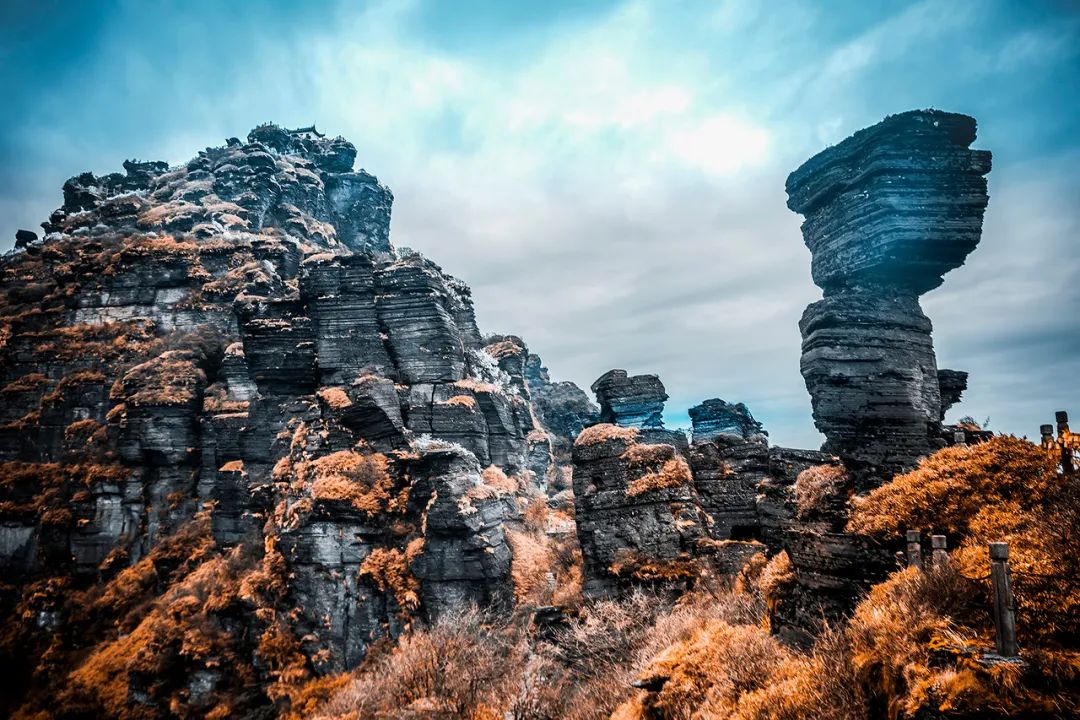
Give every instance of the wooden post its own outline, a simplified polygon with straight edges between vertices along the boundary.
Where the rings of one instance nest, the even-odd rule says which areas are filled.
[[[1003,657],[1016,657],[1018,653],[1015,623],[1015,599],[1012,592],[1008,564],[1009,551],[1007,543],[989,543],[989,554],[991,562],[991,578],[994,594],[994,614],[996,634],[996,653]]]
[[[945,535],[931,535],[932,551],[932,566],[939,569],[945,567],[948,562],[947,541]]]
[[[1057,437],[1061,450],[1061,463],[1064,473],[1071,474],[1074,470],[1072,451],[1067,440],[1070,433],[1067,411],[1056,411],[1055,416],[1057,428]]]
[[[923,566],[921,548],[921,533],[917,530],[908,530],[906,534],[907,550],[908,565],[917,567],[922,570]]]
[[[955,430],[953,438],[953,446],[966,446],[966,433],[962,430]]]

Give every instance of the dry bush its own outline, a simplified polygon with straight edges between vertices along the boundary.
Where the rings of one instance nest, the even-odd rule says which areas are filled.
[[[372,515],[384,511],[391,502],[390,492],[393,488],[393,480],[388,471],[389,463],[387,457],[379,453],[361,454],[351,451],[340,451],[315,459],[310,465],[313,478],[311,489],[311,496],[317,500],[349,502],[356,510]]]
[[[770,610],[774,609],[778,601],[788,595],[796,580],[795,573],[789,557],[786,551],[781,551],[770,559],[762,571],[758,579],[758,591]]]
[[[442,404],[448,405],[461,406],[473,409],[477,408],[477,403],[474,397],[467,395],[459,394],[451,397]]]
[[[419,628],[402,636],[393,650],[366,662],[350,681],[314,717],[325,719],[387,720],[394,719],[456,720],[460,718],[486,720],[502,717],[501,710],[514,695],[524,661],[517,639],[506,624],[472,609],[444,616],[428,628]]]
[[[905,528],[930,529],[952,535],[966,535],[970,523],[987,504],[1014,500],[1028,507],[1040,503],[1060,486],[1055,471],[1056,460],[1033,443],[1010,436],[996,436],[988,441],[970,446],[956,446],[943,449],[922,460],[914,471],[897,477],[863,498],[856,498],[848,530],[884,537],[899,535]]]
[[[701,566],[697,559],[685,554],[679,557],[670,559],[658,559],[650,558],[634,550],[628,549],[620,549],[608,569],[614,576],[630,578],[645,582],[669,582],[681,580],[693,580],[701,574]]]
[[[555,583],[554,572],[554,555],[546,537],[535,533],[506,530],[506,536],[512,551],[512,568],[511,572],[516,600],[519,604],[540,605],[549,597]]]
[[[846,471],[843,467],[834,465],[818,465],[800,472],[792,488],[799,517],[806,517],[816,509],[820,509],[827,500],[835,497],[842,493],[848,480]]]
[[[201,399],[201,392],[206,383],[206,373],[196,365],[194,356],[190,351],[166,351],[156,358],[131,368],[124,376],[122,381],[124,401],[128,408],[148,406],[152,407],[193,405]]]
[[[924,460],[915,471],[896,478],[857,503],[849,528],[887,538],[897,536],[902,528],[921,528],[950,533],[953,561],[964,575],[985,580],[988,569],[987,545],[991,542],[1008,541],[1020,629],[1031,638],[1054,642],[1076,650],[1080,645],[1080,538],[1074,529],[1080,526],[1080,489],[1076,478],[1056,473],[1057,455],[1027,441],[1004,435],[973,446],[945,448]],[[984,582],[983,598],[990,592]]]
[[[574,444],[583,446],[596,445],[612,439],[618,439],[628,443],[635,441],[638,436],[639,432],[636,428],[624,427],[606,423],[591,426],[583,430],[576,439]]]
[[[419,581],[414,577],[409,567],[412,557],[406,552],[395,549],[375,548],[363,561],[359,570],[359,577],[368,579],[380,592],[391,594],[401,613],[405,615],[419,607],[420,601],[419,593],[420,587]]]
[[[494,465],[490,465],[482,471],[481,480],[485,486],[495,489],[501,494],[514,494],[518,492],[520,488],[518,481],[514,478],[508,477],[502,469]]]
[[[317,393],[318,397],[332,410],[343,410],[353,405],[351,400],[343,389],[339,387],[329,387],[320,389]]]
[[[666,461],[658,471],[646,474],[634,480],[627,486],[627,497],[634,497],[650,491],[683,486],[692,484],[693,479],[688,465],[682,457],[676,456]]]
[[[760,627],[749,625],[732,625],[722,620],[713,619],[697,629],[686,639],[671,645],[654,658],[635,680],[639,686],[654,690],[635,702],[642,708],[641,716],[661,720],[673,720],[687,717],[696,712],[707,717],[730,717],[743,694],[764,688],[777,668],[791,657],[790,652]]]

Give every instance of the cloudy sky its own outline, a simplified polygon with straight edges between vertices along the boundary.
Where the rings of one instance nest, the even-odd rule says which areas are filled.
[[[482,330],[520,333],[557,376],[585,386],[610,367],[659,374],[669,390],[669,422],[685,423],[685,409],[708,396],[746,402],[781,445],[817,446],[799,365],[798,317],[821,293],[812,285],[798,218],[785,208],[784,178],[808,156],[893,112],[929,106],[974,115],[980,123],[977,146],[994,152],[983,244],[923,302],[933,322],[940,366],[970,370],[970,391],[951,415],[970,414],[998,430],[1034,436],[1056,409],[1080,406],[1080,5],[1062,1],[944,0],[893,2],[791,0],[551,2],[389,0],[385,2],[69,2],[0,3],[0,84],[6,103],[0,122],[0,249],[10,248],[17,227],[35,228],[61,200],[62,181],[81,171],[110,172],[130,157],[178,162],[267,120],[344,135],[358,145],[358,163],[394,189],[393,240],[423,252],[472,285]]]

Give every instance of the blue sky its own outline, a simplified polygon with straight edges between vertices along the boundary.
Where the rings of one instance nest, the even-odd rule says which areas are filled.
[[[902,2],[751,1],[495,2],[53,2],[39,0],[0,8],[0,74],[6,109],[0,119],[0,248],[11,247],[16,227],[35,228],[60,201],[63,180],[81,171],[110,172],[130,157],[178,162],[266,120],[348,136],[359,148],[358,162],[395,191],[393,240],[424,252],[472,286],[483,331],[521,333],[557,376],[586,386],[609,367],[660,374],[670,393],[669,416],[679,423],[686,407],[712,395],[746,403],[783,445],[817,445],[800,371],[797,318],[820,293],[812,284],[797,217],[785,208],[786,174],[815,152],[888,114],[921,106],[973,114],[980,122],[978,146],[995,152],[983,242],[964,265],[924,299],[941,365],[971,371],[971,388],[953,415],[990,416],[993,429],[1031,435],[1061,407],[1080,413],[1080,14],[1076,2],[977,0]]]

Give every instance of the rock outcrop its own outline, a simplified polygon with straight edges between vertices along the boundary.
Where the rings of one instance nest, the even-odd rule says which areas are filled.
[[[813,402],[815,422],[827,439],[825,450],[840,455],[859,478],[859,486],[869,486],[909,467],[939,444],[942,401],[929,321],[920,308],[919,295],[940,285],[946,272],[960,266],[978,242],[987,201],[986,173],[990,170],[990,152],[968,149],[975,138],[976,121],[967,116],[931,110],[909,112],[891,117],[814,156],[787,178],[788,207],[804,216],[803,237],[812,254],[812,278],[824,292],[824,299],[808,306],[799,325],[803,338],[802,372]]]
[[[553,382],[546,368],[538,355],[530,354],[526,359],[524,375],[536,411],[543,424],[556,436],[571,443],[585,427],[599,422],[600,413],[598,408],[576,384],[566,381]]]
[[[212,674],[214,687],[228,688],[251,663],[219,660],[294,637],[296,673],[340,671],[358,664],[373,641],[397,634],[415,618],[433,618],[465,603],[506,610],[513,604],[512,552],[503,528],[520,520],[523,504],[542,495],[560,462],[552,453],[556,437],[571,438],[595,417],[571,384],[529,381],[529,351],[517,336],[481,339],[468,287],[416,252],[396,252],[388,238],[392,194],[369,173],[353,171],[356,149],[344,139],[266,125],[175,168],[159,162],[125,162],[123,174],[76,176],[64,185],[64,204],[43,224],[48,234],[0,262],[0,566],[9,582],[1,592],[6,636],[43,651],[60,632],[82,653],[96,643],[122,642],[111,626],[84,626],[84,614],[59,611],[46,626],[13,611],[53,578],[75,593],[174,592],[163,569],[154,584],[127,580],[182,535],[206,562],[236,562],[237,583],[251,571],[274,583],[274,598],[209,611],[223,646],[183,670],[183,675]],[[205,715],[216,693],[199,691],[182,712]],[[257,684],[270,685],[270,668],[259,660]],[[531,389],[544,396],[548,413],[533,408]],[[249,689],[237,703],[269,703]],[[124,685],[140,682],[132,672],[116,674]],[[167,702],[147,690],[147,703]]]
[[[578,435],[573,450],[574,471],[573,480],[576,512],[577,533],[584,561],[584,591],[587,596],[610,596],[629,585],[643,583],[684,585],[697,577],[701,569],[695,556],[698,542],[708,536],[689,465],[673,445],[642,442],[637,428],[598,423]]]
[[[755,420],[743,403],[730,404],[718,398],[704,400],[701,404],[691,407],[688,411],[692,424],[692,436],[695,443],[715,438],[721,435],[744,439],[751,439],[758,435],[767,435],[761,424]]]
[[[944,422],[947,411],[961,400],[962,394],[967,388],[968,373],[964,371],[945,369],[941,369],[937,372],[940,398],[940,420]]]
[[[600,408],[600,422],[617,424],[626,427],[649,428],[657,428],[663,425],[662,415],[665,401],[668,396],[662,383],[656,375],[646,375],[628,376],[626,370],[614,369],[604,374],[593,383],[591,388],[596,395]]]

